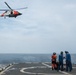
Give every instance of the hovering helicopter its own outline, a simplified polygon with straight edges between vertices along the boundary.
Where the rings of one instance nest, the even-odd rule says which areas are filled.
[[[27,7],[17,9],[13,9],[6,3],[8,2],[4,2],[8,7],[10,9],[0,9],[0,11],[6,11],[0,15],[0,17],[5,17],[3,18],[10,17],[15,17],[16,19],[16,17],[21,15],[23,14],[15,10],[17,10],[27,9]]]

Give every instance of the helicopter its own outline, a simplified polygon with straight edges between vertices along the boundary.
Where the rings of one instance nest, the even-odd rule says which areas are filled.
[[[15,19],[18,15],[19,16],[23,14],[17,11],[18,10],[27,9],[27,7],[15,9],[13,9],[6,3],[8,2],[4,2],[8,7],[10,9],[0,9],[0,11],[6,11],[0,15],[0,17],[5,17],[3,18],[10,17],[15,17]]]

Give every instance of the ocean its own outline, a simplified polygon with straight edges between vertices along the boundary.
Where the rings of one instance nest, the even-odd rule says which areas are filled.
[[[32,62],[51,62],[51,54],[0,54],[0,64],[6,64],[15,63],[19,63]],[[76,54],[71,54],[72,62],[74,64],[76,64]],[[58,55],[57,54],[57,56],[58,56]]]

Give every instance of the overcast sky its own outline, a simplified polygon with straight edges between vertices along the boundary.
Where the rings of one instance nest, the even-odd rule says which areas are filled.
[[[64,51],[66,50],[70,52],[71,53],[76,53],[76,0],[0,0],[0,9],[8,9],[4,2],[6,1],[13,9],[25,7],[29,7],[27,8],[29,9],[19,10],[23,15],[19,16],[16,18],[8,18],[8,16],[5,20],[3,17],[0,17],[0,53],[50,53],[55,52],[60,53],[60,51]],[[4,11],[0,11],[0,14],[4,13],[2,12]]]

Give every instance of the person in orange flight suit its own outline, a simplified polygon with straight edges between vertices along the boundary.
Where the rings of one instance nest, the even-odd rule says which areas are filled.
[[[52,70],[56,69],[57,68],[56,61],[57,57],[55,51],[51,57],[52,65]]]

